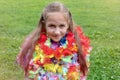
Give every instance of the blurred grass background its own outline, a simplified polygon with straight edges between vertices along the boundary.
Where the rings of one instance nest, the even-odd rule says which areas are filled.
[[[93,48],[92,52],[91,53],[90,62],[91,60],[90,72],[87,80],[120,80],[120,0],[66,0],[57,0],[65,4],[70,10],[72,14],[73,18],[76,23],[76,24],[81,25],[86,35],[90,37],[91,39],[91,44]],[[55,1],[55,0],[0,0],[0,80],[23,80],[23,73],[21,69],[14,63],[17,53],[18,53],[21,42],[27,34],[33,30],[37,25],[40,17],[40,15],[44,7],[49,3]]]

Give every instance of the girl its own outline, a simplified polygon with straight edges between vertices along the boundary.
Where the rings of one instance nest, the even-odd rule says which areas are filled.
[[[37,28],[31,33],[27,36],[23,43],[21,47],[21,49],[17,57],[17,62],[23,69],[25,73],[25,80],[86,80],[86,76],[88,72],[89,62],[89,53],[91,49],[90,45],[89,44],[89,40],[83,33],[80,27],[78,25],[78,27],[74,25],[70,11],[62,4],[58,2],[54,2],[50,4],[43,10],[43,11]]]

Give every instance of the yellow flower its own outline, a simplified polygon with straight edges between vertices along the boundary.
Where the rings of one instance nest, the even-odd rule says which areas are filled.
[[[58,66],[57,71],[58,73],[63,74],[62,67],[63,66]]]
[[[56,73],[57,68],[58,70],[59,65],[57,63],[55,66],[54,64],[53,72]]]
[[[34,61],[40,60],[43,61],[44,55],[42,50],[40,50],[39,45],[36,45],[35,50],[37,55],[36,56],[34,59]]]
[[[71,72],[67,74],[67,78],[71,80],[79,80],[79,76],[78,72]]]
[[[54,73],[58,72],[57,71],[62,74],[62,67],[57,64],[53,65],[55,64],[46,64],[45,63],[44,68],[46,71],[50,71]]]
[[[48,71],[52,71],[53,73],[54,64],[44,64],[44,70]]]

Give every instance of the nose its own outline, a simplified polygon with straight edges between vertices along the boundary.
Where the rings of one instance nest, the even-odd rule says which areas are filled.
[[[54,34],[59,35],[60,33],[60,29],[58,28],[56,28],[54,32]]]

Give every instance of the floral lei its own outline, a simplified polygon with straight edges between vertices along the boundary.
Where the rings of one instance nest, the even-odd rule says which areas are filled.
[[[62,64],[61,60],[66,62],[70,62],[71,64],[71,56],[76,55],[76,54],[78,50],[73,33],[69,31],[65,36],[65,41],[63,38],[62,43],[62,44],[58,47],[55,49],[51,48],[51,42],[50,38],[48,38],[44,32],[42,32],[38,41],[35,47],[35,53],[37,53],[32,56],[34,57],[30,64],[29,68],[31,75],[30,75],[33,79],[34,77],[34,75],[38,73],[41,68],[42,67],[44,67],[44,70],[47,71],[51,71],[55,73],[57,72],[63,74],[63,75],[67,73],[65,72],[68,71],[67,74],[67,78],[69,79],[78,80],[78,78],[74,79],[70,77],[74,77],[74,78],[79,75],[77,71],[77,66],[75,65],[71,65],[69,69],[64,68],[64,65],[63,67],[61,66]],[[78,32],[79,36],[81,39],[82,50],[85,56],[87,56],[87,57],[86,60],[88,61],[88,67],[89,65],[89,59],[88,60],[87,58],[89,58],[89,53],[91,51],[91,47],[89,43],[90,43],[89,38],[84,35],[81,28],[79,27],[77,27],[76,30]],[[44,73],[44,71],[41,71],[41,73]],[[32,66],[35,65],[35,67]],[[56,63],[57,61],[57,65]],[[39,67],[40,65],[41,67]],[[71,76],[72,75],[74,76]]]
[[[54,58],[53,57],[58,60],[59,60],[64,57],[67,56],[69,56],[77,52],[78,49],[77,48],[74,37],[73,33],[69,31],[66,36],[66,40],[64,44],[59,47],[55,48],[57,49],[53,49],[49,46],[51,45],[50,38],[47,37],[45,33],[42,33],[39,40],[38,39],[38,44],[35,49],[37,51],[35,52],[39,54],[40,55],[33,60],[38,62],[35,62],[41,65],[45,64],[46,63],[51,63],[51,62],[50,58]],[[43,54],[45,58],[43,59],[45,60],[39,61],[42,56],[43,58]]]

